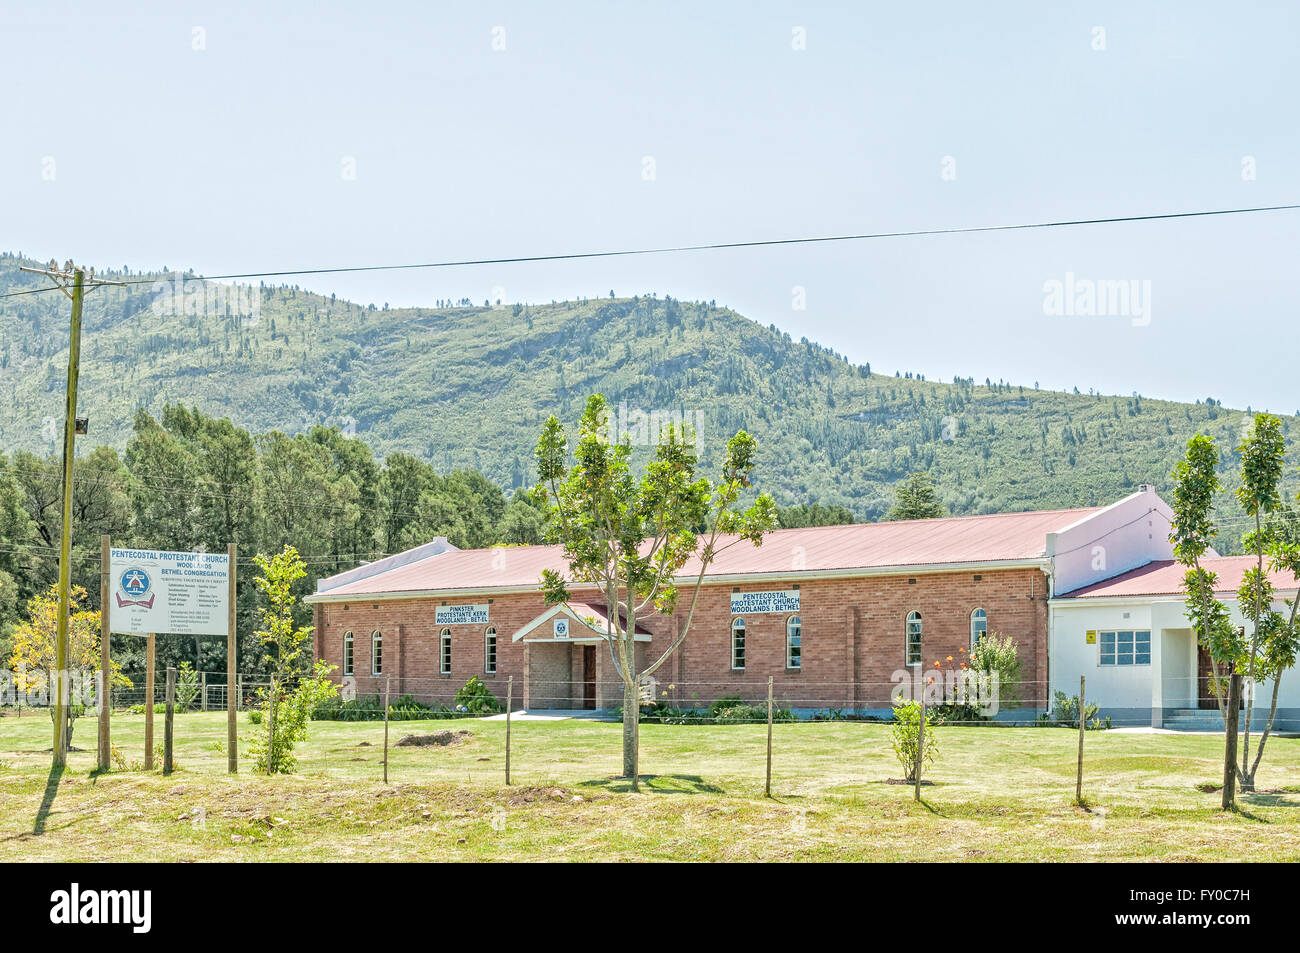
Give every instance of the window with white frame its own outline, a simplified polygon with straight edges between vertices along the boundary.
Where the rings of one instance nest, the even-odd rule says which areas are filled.
[[[792,616],[787,620],[786,631],[786,669],[801,669],[801,619],[797,616]]]
[[[906,621],[906,633],[905,642],[906,664],[910,666],[922,664],[922,623],[921,614],[917,611],[913,611],[908,614]]]
[[[731,666],[733,670],[743,670],[745,666],[745,647],[746,625],[744,618],[735,618],[731,627]]]
[[[486,674],[495,674],[497,667],[497,635],[495,627],[490,627],[486,630],[485,637],[485,663],[484,668]]]
[[[354,675],[354,637],[352,632],[349,631],[344,634],[343,643],[343,675]]]
[[[377,630],[372,633],[372,675],[383,675],[383,660],[382,633]]]
[[[1151,664],[1151,638],[1149,630],[1117,630],[1099,632],[1099,664],[1105,666],[1142,665]]]
[[[440,635],[440,674],[451,674],[451,629],[444,628]]]
[[[970,618],[970,649],[973,651],[976,645],[987,633],[987,614],[985,609],[981,608],[977,608],[972,611]]]

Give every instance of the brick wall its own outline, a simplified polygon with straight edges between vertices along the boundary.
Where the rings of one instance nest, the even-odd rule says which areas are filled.
[[[729,584],[705,585],[687,641],[655,675],[659,689],[680,705],[706,705],[721,696],[737,695],[754,700],[765,698],[767,677],[772,676],[779,705],[796,708],[886,707],[895,671],[905,668],[905,620],[911,610],[921,612],[924,667],[959,663],[969,645],[969,614],[977,607],[988,611],[988,630],[1016,638],[1022,663],[1022,702],[1041,701],[1046,692],[1046,578],[1039,570],[1015,569],[743,585],[741,591],[799,588],[801,594],[802,668],[786,668],[786,615],[766,614],[746,616],[746,664],[743,672],[731,669]],[[578,646],[515,642],[511,636],[547,609],[536,592],[497,596],[490,600],[490,622],[497,630],[497,673],[484,673],[484,625],[436,626],[433,611],[444,599],[418,599],[316,605],[317,653],[341,667],[343,633],[354,632],[356,683],[358,694],[382,693],[384,677],[371,677],[371,632],[383,632],[384,674],[392,678],[392,693],[446,703],[471,676],[479,676],[504,701],[507,676],[515,675],[515,704],[537,707],[579,707],[582,702],[582,650]],[[653,632],[652,643],[637,646],[640,666],[660,655],[685,620],[685,606],[672,617],[651,616],[639,621]],[[621,704],[623,689],[604,645],[596,646],[598,707]],[[452,631],[452,664],[449,676],[439,672],[439,632],[445,627]],[[487,601],[480,597],[447,599],[453,604]],[[546,624],[531,634],[546,635]]]

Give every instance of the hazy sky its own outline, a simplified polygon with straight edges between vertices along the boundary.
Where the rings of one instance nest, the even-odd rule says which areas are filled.
[[[227,3],[6,3],[0,13],[0,87],[8,92],[0,133],[0,248],[103,265],[236,272],[505,256],[1300,203],[1299,6],[1285,3],[679,3],[284,3],[235,14]],[[1300,410],[1293,372],[1300,287],[1300,211],[1239,217],[712,252],[597,261],[300,279],[305,287],[366,302],[429,306],[437,298],[532,300],[646,292],[710,299],[890,373],[899,368],[946,380],[958,375],[1192,400],[1210,394],[1233,406]],[[1142,312],[1118,317],[1045,314],[1045,282],[1137,280]]]

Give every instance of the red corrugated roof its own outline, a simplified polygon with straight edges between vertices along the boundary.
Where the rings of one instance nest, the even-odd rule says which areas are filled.
[[[911,566],[992,563],[1033,559],[1045,556],[1046,536],[1104,508],[1093,507],[1045,511],[781,530],[766,535],[760,548],[742,541],[717,555],[707,575],[718,576],[905,568]],[[345,585],[329,588],[327,596],[395,594],[405,592],[536,587],[544,567],[562,571],[566,568],[560,546],[530,546],[448,551]],[[684,577],[699,572],[694,559],[681,570]]]
[[[1182,582],[1187,569],[1175,560],[1157,560],[1108,580],[1093,584],[1062,596],[1063,599],[1114,597],[1165,596],[1182,594]],[[1216,590],[1220,593],[1235,593],[1240,586],[1246,570],[1256,565],[1256,558],[1248,556],[1206,558],[1202,563],[1203,567],[1216,573],[1218,577]],[[1296,589],[1298,581],[1289,573],[1272,572],[1268,575],[1276,591],[1288,591]]]

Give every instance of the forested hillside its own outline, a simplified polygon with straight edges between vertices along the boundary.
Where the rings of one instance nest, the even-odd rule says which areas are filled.
[[[989,380],[975,367],[965,379],[937,383],[913,374],[883,376],[851,364],[823,346],[764,327],[711,302],[684,302],[656,295],[528,304],[437,300],[431,309],[370,308],[288,287],[253,288],[256,305],[219,298],[213,285],[170,278],[159,289],[153,277],[121,272],[130,287],[98,289],[87,298],[81,408],[92,417],[89,446],[102,443],[124,449],[137,408],[159,415],[167,402],[193,406],[253,431],[305,432],[315,425],[336,426],[363,439],[380,458],[401,450],[445,472],[471,467],[510,491],[531,481],[531,453],[541,421],[552,412],[571,422],[589,392],[603,391],[633,431],[646,429],[637,413],[683,417],[698,424],[706,463],[735,429],[750,429],[762,442],[762,485],[784,504],[812,501],[846,506],[862,519],[880,518],[892,502],[891,485],[916,470],[931,470],[949,512],[961,514],[1110,502],[1145,481],[1162,489],[1188,437],[1199,430],[1218,437],[1228,474],[1246,415],[1206,399],[1196,404],[1039,390],[1032,383]],[[57,439],[66,356],[67,298],[43,293],[0,300],[0,438],[5,446],[49,452]],[[42,279],[16,272],[21,259],[0,258],[0,292],[38,286]],[[913,364],[924,371],[927,344],[918,340]]]

